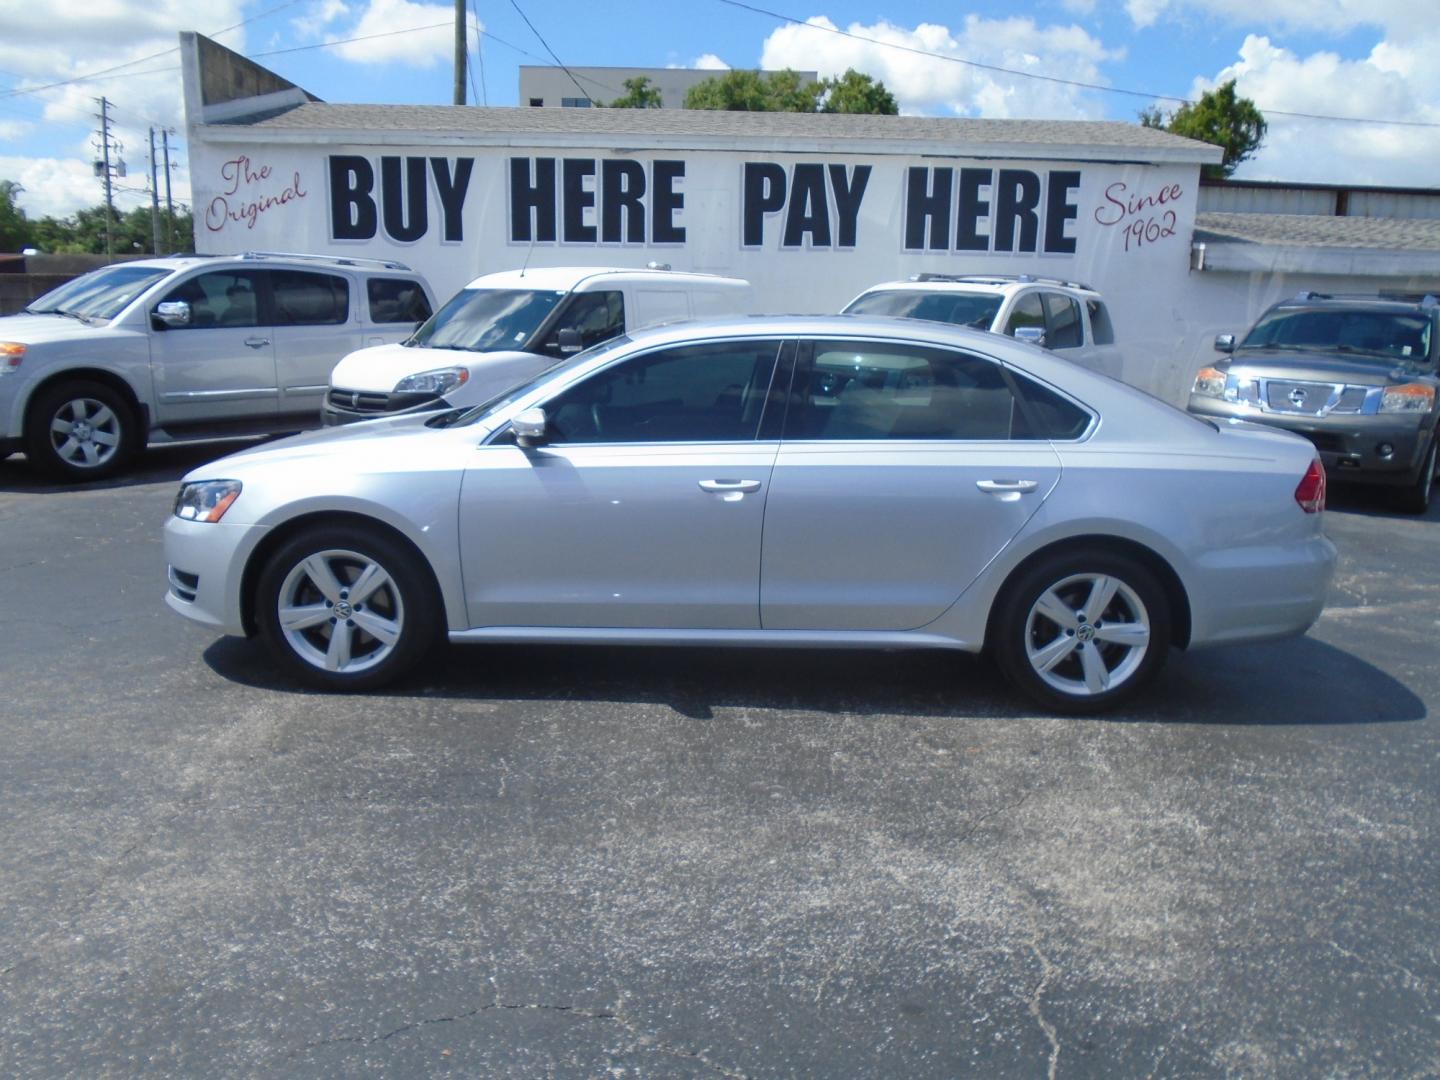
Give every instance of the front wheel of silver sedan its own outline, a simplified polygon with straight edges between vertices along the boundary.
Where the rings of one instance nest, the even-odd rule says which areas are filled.
[[[286,541],[268,560],[258,580],[256,612],[261,636],[282,666],[296,679],[332,690],[364,690],[384,685],[410,670],[433,644],[440,626],[440,608],[432,580],[414,552],[378,530],[336,526],[310,529]]]
[[[1026,695],[1052,710],[1069,713],[1093,713],[1111,709],[1138,691],[1162,666],[1171,644],[1170,601],[1152,572],[1141,562],[1123,554],[1089,549],[1050,555],[1030,567],[1001,594],[992,644],[997,662],[1009,680]]]

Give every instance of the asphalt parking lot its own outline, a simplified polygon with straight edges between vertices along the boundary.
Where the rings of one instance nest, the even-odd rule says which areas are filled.
[[[0,1075],[122,1075],[650,1077],[1429,1076],[1440,1074],[1439,664],[1440,503],[1423,519],[1389,513],[1381,499],[1333,492],[1328,527],[1343,556],[1328,612],[1305,639],[1177,656],[1132,711],[1084,721],[1034,715],[983,661],[938,654],[517,648],[451,649],[398,689],[370,696],[318,696],[280,683],[259,648],[191,626],[165,608],[160,533],[179,475],[218,451],[213,447],[154,449],[129,480],[73,490],[45,487],[14,458],[0,468]]]

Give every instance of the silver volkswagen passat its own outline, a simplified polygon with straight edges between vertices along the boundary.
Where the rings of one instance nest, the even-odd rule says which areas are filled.
[[[446,633],[451,641],[985,649],[1016,687],[1049,709],[1086,713],[1119,704],[1152,677],[1171,650],[1302,634],[1320,614],[1336,555],[1322,528],[1325,480],[1312,446],[1297,436],[1252,425],[1204,421],[1036,348],[997,335],[905,320],[832,315],[683,324],[616,339],[567,361],[494,401],[469,410],[385,420],[292,438],[211,462],[185,477],[165,531],[171,608],[224,633],[261,636],[284,669],[301,680],[338,690],[378,687],[409,669]]]

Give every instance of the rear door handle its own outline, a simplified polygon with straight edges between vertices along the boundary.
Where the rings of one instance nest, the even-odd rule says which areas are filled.
[[[977,488],[983,492],[1000,494],[1009,493],[1027,493],[1034,492],[1038,487],[1038,482],[1033,480],[981,480],[976,482]]]
[[[730,480],[717,479],[698,481],[701,490],[711,493],[753,493],[759,491],[761,487],[761,482],[757,480]]]
[[[257,338],[249,338],[244,341],[245,346],[255,349],[263,348],[270,345],[269,339]]]

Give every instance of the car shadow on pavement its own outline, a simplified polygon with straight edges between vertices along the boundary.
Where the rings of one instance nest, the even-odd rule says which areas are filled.
[[[367,696],[373,699],[502,700],[662,704],[693,720],[710,720],[718,709],[774,709],[835,714],[973,718],[1034,717],[1037,711],[1006,684],[996,669],[984,658],[944,651],[578,647],[574,646],[447,646],[412,676]],[[1315,725],[1413,721],[1426,717],[1426,704],[1397,679],[1355,656],[1309,637],[1287,641],[1174,655],[1155,683],[1125,709],[1097,718],[1109,722],[1180,722],[1228,725]],[[315,693],[280,678],[261,644],[227,636],[206,649],[203,659],[222,678],[261,689],[292,693]]]
[[[1393,501],[1393,490],[1381,487],[1346,484],[1331,484],[1327,490],[1327,510],[1331,511],[1402,520],[1440,522],[1440,486],[1433,492],[1431,505],[1426,513],[1418,514],[1398,509]]]
[[[37,494],[96,491],[175,481],[191,470],[206,463],[257,444],[260,440],[248,437],[243,439],[228,439],[152,446],[141,453],[122,474],[107,479],[88,483],[58,483],[31,467],[23,454],[0,460],[0,493],[30,493]]]

